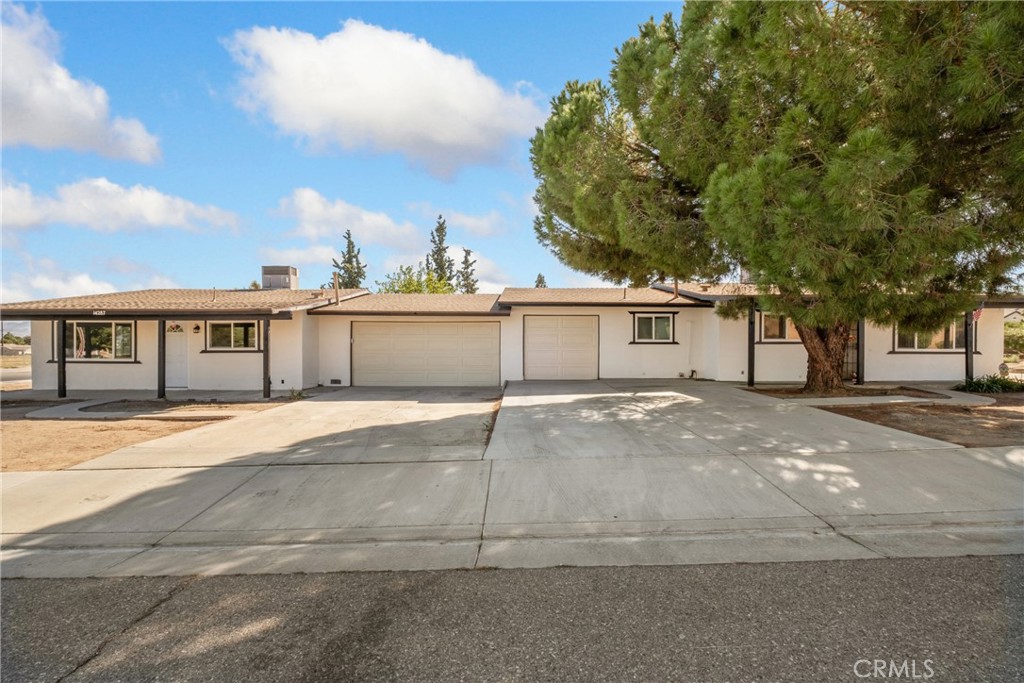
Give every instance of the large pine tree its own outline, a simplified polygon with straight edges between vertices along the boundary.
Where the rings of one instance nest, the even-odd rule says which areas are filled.
[[[619,50],[609,85],[571,82],[553,101],[551,117],[532,140],[532,160],[539,179],[537,237],[568,265],[618,281],[664,277],[715,278],[738,266],[751,273],[759,289],[761,307],[793,319],[808,353],[808,391],[840,390],[842,357],[851,328],[861,318],[918,330],[934,329],[975,306],[977,293],[993,288],[1024,261],[1024,40],[1024,5],[1017,3],[686,3],[680,21],[649,22]]]

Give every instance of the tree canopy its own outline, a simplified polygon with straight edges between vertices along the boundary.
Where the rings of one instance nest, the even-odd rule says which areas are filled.
[[[466,294],[475,294],[478,290],[478,281],[475,275],[475,269],[476,259],[471,259],[472,251],[464,247],[463,252],[463,258],[459,270],[455,276],[455,287],[458,292]]]
[[[377,281],[378,292],[395,293],[434,293],[441,294],[458,293],[473,294],[478,291],[478,281],[475,275],[476,260],[471,258],[473,251],[463,247],[463,257],[459,270],[455,270],[455,260],[448,255],[448,247],[446,243],[447,229],[444,217],[439,215],[435,227],[430,234],[431,248],[424,261],[415,266],[401,266],[393,273],[386,275],[384,281]]]
[[[446,242],[447,230],[446,222],[440,214],[435,225],[430,234],[431,249],[426,257],[426,269],[434,275],[435,279],[439,282],[447,283],[454,288],[456,275],[454,259],[449,256]]]
[[[644,24],[618,51],[608,84],[571,82],[553,99],[551,116],[532,141],[532,162],[539,181],[537,238],[569,266],[620,282],[642,283],[661,278],[719,279],[743,267],[758,286],[761,307],[792,318],[809,353],[808,383],[835,389],[849,328],[861,318],[921,330],[934,329],[975,306],[978,294],[996,287],[1024,261],[1024,8],[1016,3],[739,3],[687,3],[677,23],[671,16]]]
[[[350,229],[347,229],[344,234],[346,245],[340,262],[336,259],[332,259],[333,270],[338,273],[339,286],[342,288],[351,289],[361,288],[366,275],[366,264],[360,261],[361,250],[356,247]]]
[[[376,282],[378,293],[412,293],[445,294],[454,293],[455,289],[450,283],[438,280],[435,274],[421,263],[416,266],[399,266],[396,272],[385,276],[385,280]]]

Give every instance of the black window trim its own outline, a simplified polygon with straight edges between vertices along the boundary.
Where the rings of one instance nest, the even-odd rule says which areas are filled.
[[[236,320],[203,320],[203,340],[204,344],[201,353],[227,353],[231,354],[246,353],[263,353],[262,340],[262,321],[257,319],[240,319]],[[240,323],[255,324],[256,347],[237,347],[239,348],[213,347],[210,346],[210,339],[211,325],[234,325]]]
[[[632,339],[628,344],[645,345],[669,345],[678,344],[676,337],[676,321],[675,317],[680,312],[676,311],[629,311],[631,318]],[[670,326],[671,336],[670,340],[639,340],[636,338],[637,320],[638,316],[651,317],[668,317],[670,321]]]
[[[73,330],[75,325],[82,324],[109,324],[113,327],[118,324],[129,325],[131,329],[131,343],[132,349],[130,358],[117,358],[113,357],[109,359],[95,358],[75,358],[73,353],[68,354],[65,360],[69,363],[83,364],[96,363],[109,365],[116,364],[140,364],[138,357],[138,335],[137,320],[131,319],[118,319],[94,318],[92,319],[66,319],[68,329]],[[58,363],[57,345],[64,342],[58,339],[59,322],[54,319],[51,323],[51,338],[50,357],[46,363]],[[116,338],[116,329],[111,329],[113,345]]]

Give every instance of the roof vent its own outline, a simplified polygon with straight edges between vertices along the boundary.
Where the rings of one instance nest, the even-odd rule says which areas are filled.
[[[262,289],[288,289],[295,290],[299,289],[298,271],[295,267],[287,266],[262,266]]]
[[[701,284],[700,287],[702,292],[706,292],[710,290],[710,285],[708,284]]]

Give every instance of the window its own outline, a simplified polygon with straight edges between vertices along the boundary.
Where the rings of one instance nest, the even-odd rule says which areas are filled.
[[[257,340],[258,336],[257,324],[253,322],[240,322],[218,323],[208,323],[208,349],[215,350],[254,350],[258,348]]]
[[[917,333],[896,329],[896,350],[940,351],[945,350],[963,350],[965,346],[965,322],[962,318],[937,331],[928,333]],[[977,348],[977,330],[975,326],[975,348]]]
[[[673,315],[645,314],[634,314],[634,341],[649,343],[669,343],[673,341],[672,327]]]
[[[780,342],[787,341],[801,341],[795,326],[787,317],[778,315],[762,314],[762,341]]]
[[[67,359],[72,360],[100,360],[109,361],[114,360],[129,361],[134,360],[134,324],[130,322],[75,322],[69,321],[66,326],[64,343]]]

